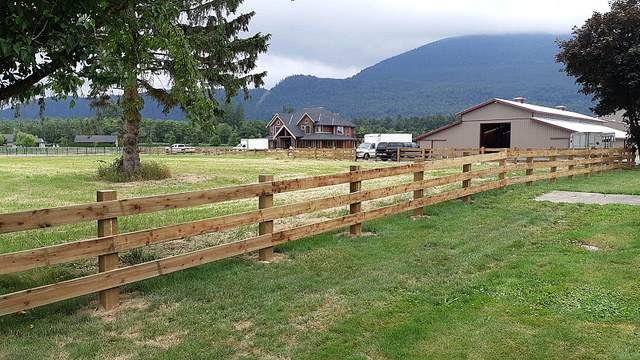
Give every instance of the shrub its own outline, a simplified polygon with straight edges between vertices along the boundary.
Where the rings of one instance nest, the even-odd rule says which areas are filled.
[[[16,135],[14,143],[17,145],[25,147],[35,147],[36,145],[36,136],[26,133],[19,131],[18,131]]]
[[[111,182],[122,182],[146,180],[159,180],[171,177],[171,173],[168,167],[164,164],[154,160],[146,161],[142,161],[138,172],[133,173],[123,170],[121,162],[121,158],[117,158],[110,164],[98,166],[97,175],[100,179]]]

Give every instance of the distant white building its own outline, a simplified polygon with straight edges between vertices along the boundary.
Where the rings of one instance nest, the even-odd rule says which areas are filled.
[[[551,108],[525,103],[525,98],[517,98],[509,100],[495,98],[488,101],[458,113],[460,120],[443,127],[417,137],[415,141],[423,148],[548,148],[552,147],[561,148],[570,148],[571,134],[576,133],[613,133],[615,138],[614,147],[625,147],[627,132],[607,126],[607,121],[586,115],[568,111],[562,106]]]

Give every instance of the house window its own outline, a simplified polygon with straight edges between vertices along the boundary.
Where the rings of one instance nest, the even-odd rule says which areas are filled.
[[[322,126],[315,126],[315,132],[318,133],[324,132],[322,130]]]
[[[273,135],[275,136],[277,134],[281,128],[281,126],[275,126]]]
[[[306,125],[302,126],[302,128],[305,134],[310,134],[311,132],[311,126],[309,125]]]
[[[341,135],[345,134],[344,133],[344,127],[342,126],[337,126],[336,134]]]

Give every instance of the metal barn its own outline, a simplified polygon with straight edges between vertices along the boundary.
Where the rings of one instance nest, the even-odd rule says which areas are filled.
[[[551,108],[525,103],[525,98],[516,98],[509,100],[495,98],[456,114],[461,119],[456,122],[417,137],[416,140],[422,148],[510,148],[570,148],[572,135],[576,133],[614,133],[615,142],[611,145],[617,147],[625,146],[626,132],[607,127],[607,121],[578,113],[568,111],[562,106]]]

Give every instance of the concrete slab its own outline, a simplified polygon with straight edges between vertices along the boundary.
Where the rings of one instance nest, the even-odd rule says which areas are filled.
[[[541,201],[548,201],[562,203],[574,203],[597,204],[623,204],[640,206],[640,196],[636,195],[608,194],[562,191],[552,191],[552,192],[539,196],[534,200]]]

